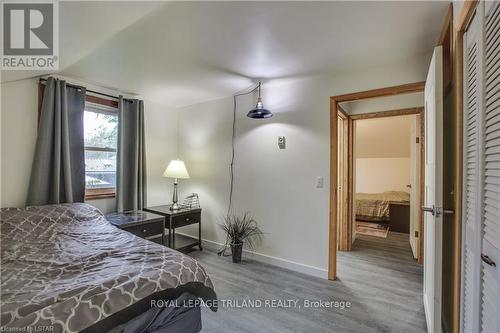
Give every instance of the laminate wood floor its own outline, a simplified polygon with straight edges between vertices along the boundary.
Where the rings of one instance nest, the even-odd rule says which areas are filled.
[[[360,236],[353,245],[353,252],[338,252],[338,281],[329,281],[254,261],[250,258],[245,258],[241,264],[233,264],[230,257],[219,257],[213,252],[205,250],[189,253],[201,262],[212,278],[219,299],[238,300],[243,307],[243,301],[258,300],[296,300],[298,307],[282,308],[270,308],[220,307],[218,312],[214,313],[206,308],[202,308],[203,332],[207,333],[238,332],[363,332],[425,332],[426,328],[422,297],[422,268],[412,257],[407,234],[390,233],[386,239],[369,236]],[[305,308],[304,300],[323,301],[347,301],[351,303],[351,308]]]

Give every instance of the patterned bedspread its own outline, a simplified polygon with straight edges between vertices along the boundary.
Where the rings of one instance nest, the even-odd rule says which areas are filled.
[[[53,327],[52,332],[75,332],[80,331],[154,294],[160,294],[166,290],[189,286],[189,293],[213,301],[216,297],[210,278],[197,261],[181,253],[142,239],[111,225],[96,208],[86,204],[65,204],[1,210],[1,327],[15,327],[27,329],[39,327]]]
[[[388,191],[381,193],[356,193],[356,218],[361,220],[378,221],[389,221],[389,203],[410,203],[410,197],[409,193],[402,191]]]

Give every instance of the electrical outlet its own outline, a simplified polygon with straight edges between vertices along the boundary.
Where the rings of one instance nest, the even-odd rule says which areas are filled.
[[[324,186],[324,178],[322,176],[318,176],[316,179],[316,188],[323,188]]]
[[[278,138],[278,147],[281,149],[286,149],[286,140],[285,136],[281,136],[279,137]]]

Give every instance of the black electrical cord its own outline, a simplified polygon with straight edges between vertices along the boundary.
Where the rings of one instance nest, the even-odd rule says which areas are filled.
[[[258,85],[251,90],[247,92],[233,95],[233,109],[232,132],[232,138],[231,147],[232,147],[230,167],[230,181],[229,202],[227,214],[228,216],[231,211],[232,206],[232,202],[234,182],[234,172],[235,150],[235,135],[236,115],[237,97],[251,94],[257,90],[259,90],[259,96],[260,94],[260,90],[261,82],[259,81]]]
[[[234,172],[235,150],[235,134],[237,101],[237,97],[241,96],[248,95],[254,92],[258,89],[259,91],[259,98],[260,96],[260,90],[261,82],[259,81],[258,85],[251,90],[247,92],[243,93],[238,93],[233,96],[233,112],[232,127],[231,150],[230,175],[230,182],[229,201],[227,214],[226,219],[230,214],[232,206],[232,202],[234,183]],[[224,245],[222,247],[217,253],[220,256],[228,256],[230,255],[225,253],[229,243],[229,239],[226,235],[226,240]]]

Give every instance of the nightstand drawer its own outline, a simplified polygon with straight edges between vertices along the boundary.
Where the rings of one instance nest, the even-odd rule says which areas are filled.
[[[150,237],[155,235],[162,234],[163,222],[152,222],[154,223],[150,223],[136,226],[130,227],[123,229],[138,236],[142,238]]]
[[[172,223],[174,228],[176,228],[192,224],[199,223],[201,218],[200,213],[195,213],[193,214],[185,214],[177,216],[172,217]]]

